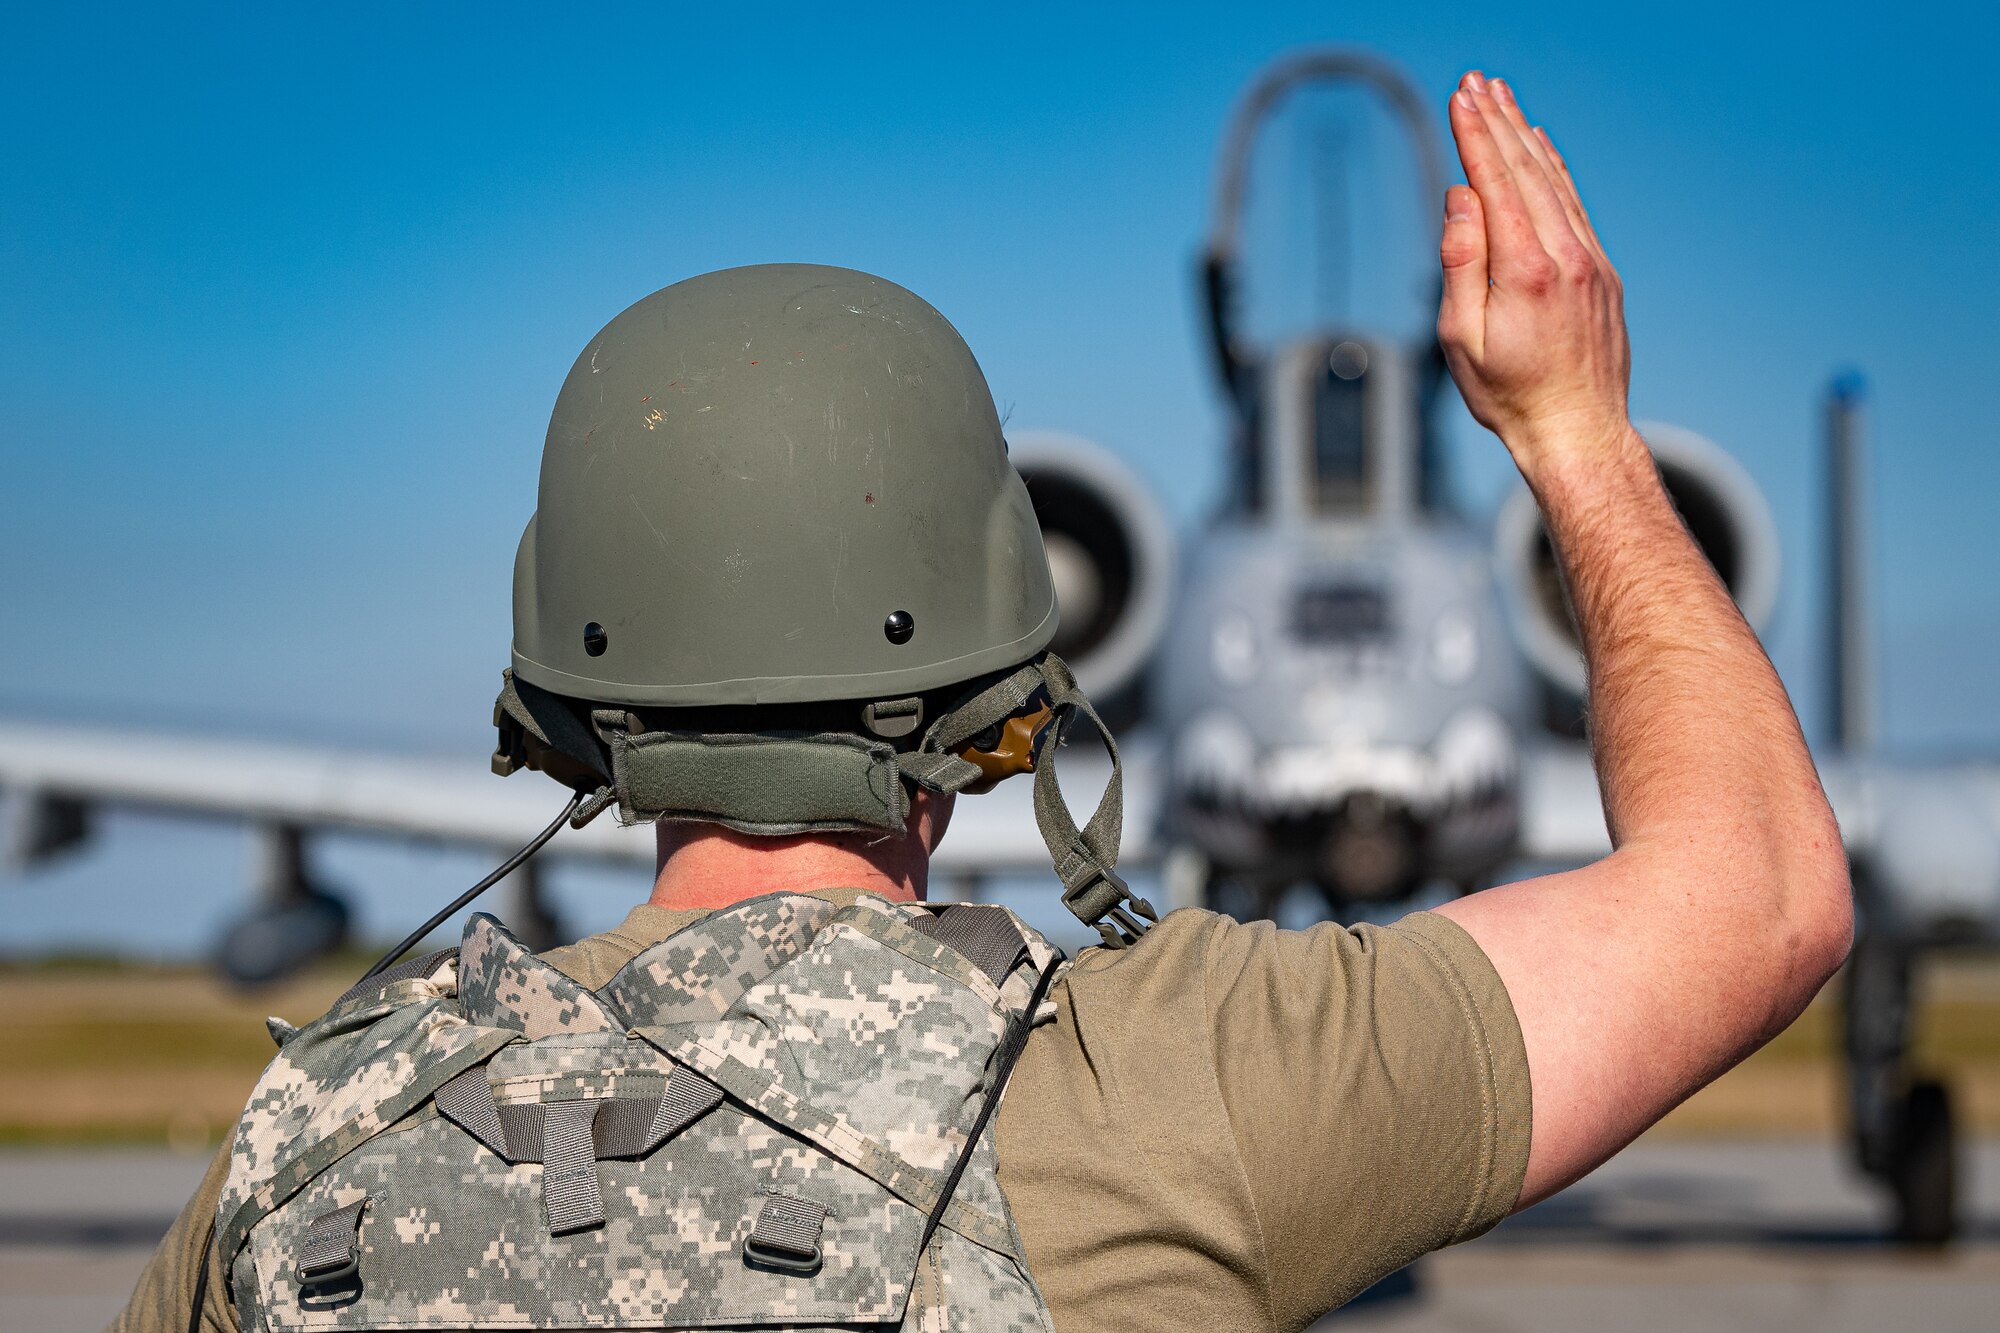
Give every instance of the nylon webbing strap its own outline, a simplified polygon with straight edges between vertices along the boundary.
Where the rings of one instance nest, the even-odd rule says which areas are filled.
[[[592,1141],[596,1159],[634,1158],[644,1155],[706,1114],[725,1099],[722,1090],[691,1068],[677,1065],[668,1075],[663,1096],[597,1099],[599,1110],[592,1124]],[[509,1163],[545,1162],[548,1143],[547,1120],[552,1109],[569,1103],[516,1103],[497,1105],[484,1067],[463,1072],[438,1090],[435,1099],[439,1112]]]
[[[603,1225],[605,1217],[596,1166],[599,1157],[620,1158],[641,1156],[721,1103],[723,1092],[696,1072],[678,1065],[668,1076],[665,1093],[657,1098],[595,1099],[497,1106],[484,1067],[467,1070],[440,1089],[435,1098],[439,1111],[511,1163],[540,1161],[543,1165],[543,1195],[551,1235],[560,1235]]]
[[[983,773],[977,766],[955,754],[936,754],[920,751],[898,753],[896,763],[904,775],[920,785],[941,793],[955,793],[982,777]]]
[[[785,835],[831,829],[872,828],[902,833],[909,809],[894,747],[847,734],[718,734],[653,732],[631,735],[601,722],[610,738],[621,820],[688,819],[719,823],[754,834]]]
[[[665,1091],[647,1129],[647,1150],[684,1129],[721,1103],[724,1097],[721,1089],[691,1068],[677,1065],[669,1074]]]
[[[635,1157],[651,1149],[652,1143],[648,1141],[649,1128],[656,1118],[660,1098],[617,1097],[600,1101],[592,1131],[593,1149],[596,1159]]]
[[[301,1241],[296,1266],[297,1278],[302,1285],[321,1285],[351,1276],[358,1270],[359,1252],[358,1231],[361,1217],[369,1199],[365,1196],[354,1202],[322,1214],[309,1225]]]
[[[511,1163],[543,1162],[545,1158],[545,1130],[546,1108],[542,1102],[511,1104],[498,1108],[498,1116],[505,1130],[507,1150],[505,1155]]]
[[[511,1162],[518,1160],[512,1153],[484,1066],[475,1066],[464,1071],[442,1086],[433,1097],[440,1113],[464,1129],[494,1153]]]
[[[427,977],[445,961],[456,956],[459,951],[454,947],[404,960],[358,982],[339,997],[328,1010],[360,995],[373,992],[396,982]]]
[[[1030,662],[939,717],[926,734],[920,750],[929,758],[957,758],[951,753],[980,733],[1020,712],[1037,689],[1044,685],[1046,668],[1049,663],[1061,664],[1052,654],[1046,654],[1036,662]]]
[[[545,1104],[543,1122],[543,1194],[551,1236],[602,1226],[605,1220],[591,1129],[602,1102],[593,1099]]]
[[[1126,882],[1114,872],[1123,830],[1122,764],[1115,739],[1086,697],[1078,689],[1073,675],[1062,660],[1049,653],[1041,660],[1041,675],[1066,734],[1075,715],[1086,717],[1098,732],[1111,759],[1111,774],[1095,811],[1079,831],[1061,793],[1053,751],[1067,736],[1058,735],[1035,771],[1034,804],[1037,822],[1054,860],[1056,872],[1064,887],[1064,902],[1081,921],[1096,927],[1106,946],[1118,948],[1136,941],[1146,928],[1145,923],[1159,919],[1149,902],[1132,896]]]
[[[897,764],[904,775],[920,785],[942,793],[956,793],[986,775],[981,769],[954,752],[974,737],[1022,711],[1035,691],[1043,687],[1041,663],[1032,661],[941,715],[926,732],[917,750],[897,754]]]
[[[817,1268],[821,1261],[820,1242],[825,1218],[829,1210],[824,1205],[771,1188],[767,1193],[753,1228],[744,1241],[744,1254],[749,1260],[794,1271],[807,1271]]]
[[[592,1135],[595,1155],[599,1160],[640,1157],[685,1128],[722,1101],[720,1089],[685,1086],[676,1096],[600,1099]],[[498,1118],[504,1128],[507,1160],[514,1163],[547,1161],[549,1109],[566,1103],[523,1103],[497,1107]],[[690,1075],[690,1081],[706,1082],[697,1075]]]
[[[1122,831],[1123,796],[1122,763],[1114,737],[1079,688],[1068,665],[1054,653],[1045,653],[936,719],[917,750],[897,756],[898,767],[910,780],[942,792],[957,792],[983,775],[978,768],[953,753],[982,732],[1024,710],[1037,690],[1044,690],[1057,717],[1056,730],[1035,765],[1034,804],[1038,824],[1064,889],[1064,903],[1084,922],[1097,928],[1106,945],[1116,948],[1134,942],[1157,915],[1149,903],[1134,897],[1115,869]],[[1111,758],[1111,776],[1094,812],[1079,830],[1064,801],[1056,774],[1055,754],[1077,715],[1087,718],[1100,734]]]
[[[1002,984],[1027,952],[1027,943],[1011,916],[1003,907],[983,904],[956,904],[935,915],[915,918],[911,923],[914,928],[955,950],[977,966],[997,985]]]

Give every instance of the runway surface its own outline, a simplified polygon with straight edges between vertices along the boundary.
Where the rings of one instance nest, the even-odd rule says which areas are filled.
[[[1911,1253],[1885,1243],[1882,1200],[1853,1176],[1835,1145],[1824,1142],[1644,1143],[1629,1149],[1586,1180],[1473,1242],[1432,1256],[1317,1326],[1314,1333],[1570,1333],[1583,1330],[1757,1330],[1761,1333],[1873,1333],[1902,1327],[1942,1333],[2000,1328],[2000,1140],[1989,1140],[1965,1153],[1965,1239],[1942,1253]]]
[[[1471,1244],[1429,1258],[1367,1300],[1321,1323],[1324,1333],[1431,1330],[1442,1333],[1512,1333],[1516,1330],[1802,1330],[1824,1333],[1915,1327],[1942,1333],[2000,1328],[2000,1140],[1989,1140],[1967,1153],[1967,1239],[1942,1255],[1909,1255],[1882,1243],[1879,1201],[1850,1178],[1834,1147],[1823,1142],[1641,1143],[1579,1185]],[[155,1151],[18,1151],[0,1152],[0,1329],[61,1333],[100,1329],[117,1312],[152,1246],[198,1180],[204,1159]]]

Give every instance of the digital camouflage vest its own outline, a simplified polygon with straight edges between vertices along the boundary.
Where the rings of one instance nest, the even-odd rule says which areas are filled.
[[[1057,967],[1056,950],[1002,909],[964,905],[937,911],[866,896],[845,909],[812,897],[772,894],[708,916],[640,954],[594,993],[527,952],[494,918],[476,914],[458,950],[413,961],[355,988],[312,1025],[287,1033],[238,1124],[216,1226],[244,1329],[883,1327],[925,1332],[1048,1330],[1049,1314],[1032,1280],[999,1182],[987,1094],[1026,1034],[1025,1011]]]

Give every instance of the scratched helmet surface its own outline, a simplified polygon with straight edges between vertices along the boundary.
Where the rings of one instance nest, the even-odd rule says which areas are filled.
[[[1058,623],[1055,598],[1037,522],[1023,482],[1010,464],[989,387],[961,336],[933,307],[898,285],[854,270],[810,265],[759,265],[703,274],[645,297],[612,320],[582,351],[558,396],[543,455],[537,510],[522,539],[515,567],[513,666],[519,678],[561,695],[619,704],[683,707],[883,698],[937,689],[1024,662],[1048,644]]]

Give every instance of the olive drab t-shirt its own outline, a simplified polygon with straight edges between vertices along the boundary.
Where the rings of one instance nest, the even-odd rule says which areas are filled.
[[[1172,913],[1129,950],[1087,949],[1055,989],[1056,1021],[1035,1028],[996,1117],[1000,1178],[1058,1333],[1108,1333],[1112,1330],[1296,1330],[1421,1254],[1487,1230],[1513,1207],[1525,1171],[1530,1129],[1529,1075],[1521,1035],[1501,980],[1471,938],[1446,918],[1419,912],[1389,927],[1323,925],[1295,932],[1191,910]],[[198,1259],[227,1167],[226,1148],[144,1272],[115,1333],[185,1329]],[[701,915],[640,905],[616,929],[544,955],[588,988],[602,986],[630,959]],[[230,1333],[237,1328],[217,1255],[205,1301],[203,1328]],[[845,903],[856,894],[837,890],[816,895]]]

